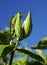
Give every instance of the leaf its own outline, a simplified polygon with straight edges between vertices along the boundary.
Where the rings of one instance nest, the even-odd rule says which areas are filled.
[[[41,39],[37,46],[33,46],[30,48],[35,49],[43,49],[41,50],[46,49],[47,49],[47,37],[45,37]]]
[[[11,50],[13,50],[15,46],[13,45],[10,45],[6,46],[3,50],[2,55],[1,53],[1,57],[4,57],[11,52],[13,51]]]
[[[32,62],[30,62],[26,60],[26,62],[21,61],[17,60],[19,61],[15,61],[11,64],[14,65],[44,65],[42,64],[41,63],[36,61]]]
[[[27,61],[26,64],[27,65],[44,65],[41,63],[36,61],[32,62]]]
[[[6,36],[3,31],[0,31],[0,42],[3,42],[1,41],[5,42],[6,40]]]
[[[46,65],[47,63],[47,54],[46,56]]]
[[[41,51],[42,50],[37,49],[36,51],[38,54],[39,55],[44,59],[45,63],[47,63],[47,57],[46,59],[47,55],[46,54]]]
[[[43,58],[45,62],[44,61],[44,65],[47,64],[47,55],[43,53],[40,49],[36,49],[38,55],[39,55]]]
[[[0,45],[0,57],[2,55],[3,51],[5,48],[6,47],[9,45]]]
[[[45,38],[42,38],[38,44],[40,46],[42,46],[45,45],[43,46],[47,45],[47,37],[43,37]]]
[[[0,57],[4,57],[12,51],[14,47],[14,45],[0,45]]]
[[[44,62],[43,58],[36,54],[25,49],[18,49],[17,47],[17,51],[19,51],[26,54],[35,59],[38,61],[40,61]]]
[[[30,48],[35,49],[43,49],[41,50],[47,49],[47,46],[45,45],[41,45],[43,46],[33,46]]]
[[[3,44],[1,45],[5,45],[9,44],[9,41],[8,36],[11,36],[6,34],[8,33],[5,33],[5,32],[1,30],[0,33],[0,45]]]

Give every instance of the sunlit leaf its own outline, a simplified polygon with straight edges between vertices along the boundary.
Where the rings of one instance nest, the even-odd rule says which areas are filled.
[[[47,55],[46,54],[42,52],[42,50],[37,49],[36,51],[38,54],[39,55],[44,59],[45,63],[47,63]]]

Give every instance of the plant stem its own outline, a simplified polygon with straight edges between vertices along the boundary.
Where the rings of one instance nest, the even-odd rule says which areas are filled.
[[[15,46],[11,53],[10,61],[9,65],[13,65],[12,64],[14,53],[19,43],[19,42],[18,38],[15,44]],[[12,39],[11,35],[12,37],[11,32],[11,21],[10,23],[10,42]]]
[[[14,52],[11,52],[10,62],[9,65],[12,65],[13,55],[14,57]]]
[[[15,47],[11,53],[10,61],[9,65],[13,65],[12,64],[14,53],[19,43],[18,39],[15,45]]]

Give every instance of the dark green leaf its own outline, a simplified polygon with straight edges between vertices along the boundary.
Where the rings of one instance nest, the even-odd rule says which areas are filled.
[[[5,42],[6,40],[6,34],[5,36],[4,32],[0,31],[0,42],[3,42],[1,41]]]
[[[39,45],[47,45],[47,37],[43,37],[45,38],[42,38],[38,44]]]
[[[27,61],[26,64],[27,65],[44,65],[41,63],[36,61],[32,62]]]
[[[41,50],[47,49],[47,45],[44,45],[40,46],[33,46],[30,48],[35,49],[43,49]]]
[[[44,62],[43,58],[36,54],[32,52],[25,49],[18,49],[17,47],[17,51],[19,51],[26,54],[35,59],[39,61],[40,61]]]
[[[10,45],[6,46],[3,50],[3,51],[1,55],[1,57],[4,57],[8,54],[13,50],[15,46],[13,45]]]
[[[9,44],[9,40],[10,41],[8,37],[11,36],[6,33],[2,31],[0,31],[0,45],[5,45]]]
[[[30,48],[35,49],[43,49],[41,50],[46,49],[47,49],[47,37],[45,37],[41,39],[37,46],[33,46]]]
[[[0,57],[2,55],[3,51],[8,45],[0,45]]]

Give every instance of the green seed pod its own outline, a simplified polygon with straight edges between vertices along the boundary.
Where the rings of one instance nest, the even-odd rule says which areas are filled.
[[[17,36],[19,40],[22,40],[23,38],[23,31],[21,21],[21,15],[22,17],[21,12],[18,12],[15,25],[15,30],[16,38]]]
[[[12,38],[16,37],[15,32],[15,26],[16,18],[17,14],[13,16],[12,17],[10,21],[10,30]]]
[[[30,34],[32,30],[32,21],[31,16],[31,12],[29,11],[27,16],[22,26],[24,34],[24,38],[28,37]]]

